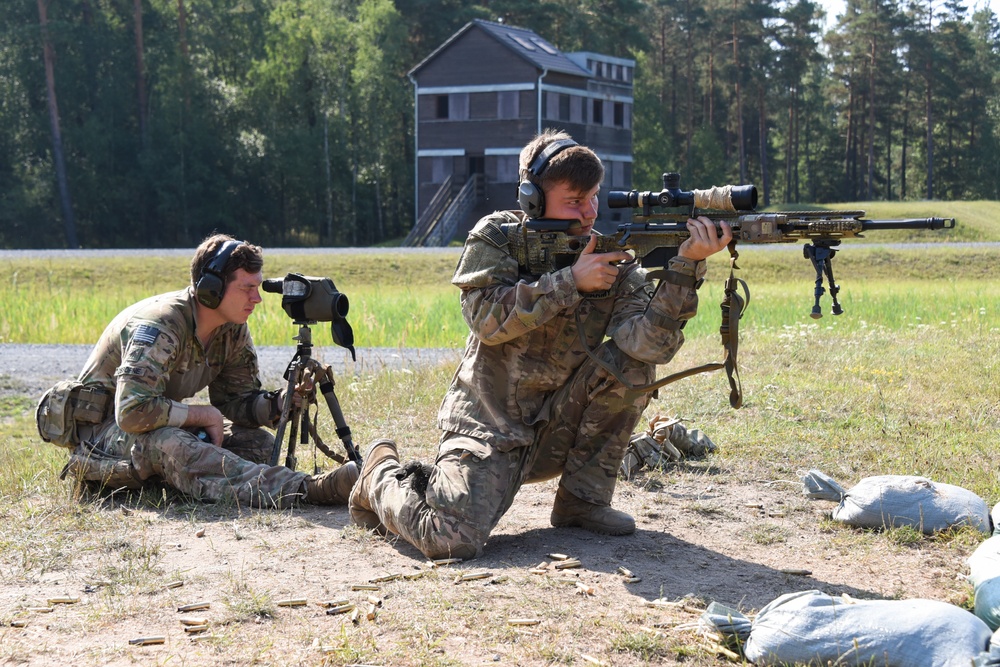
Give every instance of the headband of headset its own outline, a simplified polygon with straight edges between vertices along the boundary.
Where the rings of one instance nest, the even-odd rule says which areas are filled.
[[[573,139],[561,139],[550,143],[541,151],[532,163],[528,170],[531,175],[537,178],[541,176],[551,159],[556,155],[566,149],[578,145]]]
[[[203,270],[195,287],[196,296],[199,302],[211,309],[219,308],[225,289],[225,267],[234,250],[244,243],[244,241],[228,240],[219,246]]]

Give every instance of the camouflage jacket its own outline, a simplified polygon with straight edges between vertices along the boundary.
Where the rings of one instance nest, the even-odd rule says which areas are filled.
[[[261,389],[256,352],[247,325],[225,324],[216,330],[206,349],[196,335],[196,302],[192,287],[148,298],[122,311],[106,328],[90,355],[78,379],[86,385],[100,385],[115,395],[114,415],[120,429],[138,434],[166,426],[182,426],[187,418],[188,406],[182,402],[208,386],[211,403],[233,422],[248,427],[259,427],[269,415],[270,403]]]
[[[469,234],[452,283],[461,288],[462,311],[470,332],[462,361],[439,411],[438,422],[440,429],[479,438],[502,450],[532,444],[535,424],[548,418],[549,399],[588,358],[577,330],[577,311],[583,324],[583,338],[592,350],[609,336],[622,352],[639,361],[654,364],[667,364],[684,342],[683,333],[670,325],[672,321],[686,321],[695,315],[698,301],[696,289],[664,282],[655,293],[642,268],[634,264],[624,267],[610,291],[585,295],[577,291],[570,266],[538,277],[522,273],[515,259],[506,250],[505,236],[525,220],[521,212],[499,212],[483,218]],[[705,274],[705,263],[679,258],[670,259],[669,269],[700,280]]]

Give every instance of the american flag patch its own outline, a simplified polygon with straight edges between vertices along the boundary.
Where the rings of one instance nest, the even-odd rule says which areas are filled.
[[[141,344],[150,345],[154,343],[160,332],[156,327],[146,324],[142,324],[137,327],[133,333],[132,339],[133,341]]]

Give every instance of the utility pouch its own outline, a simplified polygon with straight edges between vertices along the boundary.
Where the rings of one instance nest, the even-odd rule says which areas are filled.
[[[78,431],[78,424],[101,424],[106,417],[111,401],[111,393],[100,387],[87,387],[75,379],[58,382],[45,393],[40,400],[36,410],[36,422],[40,437],[45,441],[70,449],[74,449],[79,442]]]

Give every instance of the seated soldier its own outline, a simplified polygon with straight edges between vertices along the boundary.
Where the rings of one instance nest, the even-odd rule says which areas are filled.
[[[122,311],[106,328],[79,376],[94,417],[77,422],[77,441],[66,470],[76,478],[102,484],[105,488],[138,487],[143,481],[156,478],[196,499],[212,502],[226,500],[254,507],[286,507],[296,503],[344,504],[359,472],[353,461],[317,477],[269,464],[275,436],[260,427],[277,425],[285,391],[262,391],[257,359],[247,322],[261,296],[263,258],[261,248],[222,234],[209,237],[197,248],[191,263],[191,285],[185,289],[148,298]],[[207,386],[210,405],[184,403]]]

